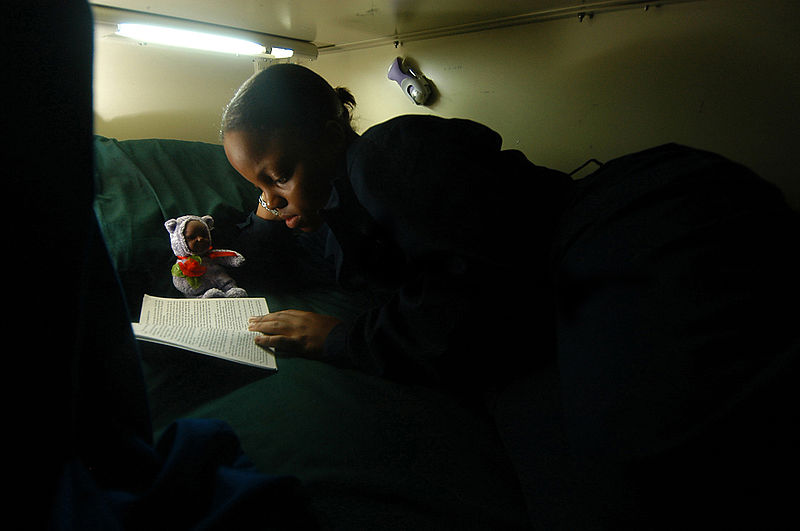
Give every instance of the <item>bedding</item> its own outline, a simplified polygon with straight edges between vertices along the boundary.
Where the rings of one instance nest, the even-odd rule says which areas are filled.
[[[780,488],[800,470],[796,449],[796,387],[800,341],[792,308],[800,294],[799,219],[776,190],[752,172],[717,155],[672,144],[610,160],[576,185],[571,204],[557,229],[554,248],[558,349],[555,358],[507,385],[484,411],[432,388],[401,384],[306,359],[279,358],[277,374],[150,344],[139,344],[153,433],[157,440],[174,431],[176,422],[215,418],[233,430],[258,471],[275,478],[295,478],[322,527],[332,529],[632,529],[717,528],[742,523],[761,529],[765,521],[777,522],[793,508],[787,489]],[[220,145],[157,139],[120,141],[99,136],[95,138],[95,213],[125,294],[128,313],[135,317],[143,295],[177,296],[169,272],[173,258],[163,220],[189,213],[210,214],[216,219],[215,244],[229,248],[235,225],[245,220],[259,193],[229,166]],[[237,277],[251,295],[266,297],[271,311],[294,308],[332,314],[346,321],[371,303],[373,294],[346,291],[323,281],[304,288],[261,284],[258,276]]]
[[[329,529],[512,529],[528,527],[526,507],[518,481],[491,420],[451,396],[428,388],[400,384],[300,358],[279,358],[277,374],[160,346],[139,343],[154,436],[158,440],[176,419],[218,419],[229,425],[240,439],[244,453],[262,473],[297,477],[308,495],[320,524]],[[221,146],[196,142],[156,139],[122,141],[95,136],[95,213],[125,294],[128,312],[136,318],[143,294],[177,297],[169,274],[173,258],[163,220],[189,213],[210,214],[216,219],[215,244],[224,248],[234,226],[245,219],[259,193],[229,166]],[[292,308],[328,313],[346,320],[370,301],[363,294],[345,292],[332,285],[303,290],[276,290],[250,282],[244,286],[251,296],[265,296],[271,311]]]

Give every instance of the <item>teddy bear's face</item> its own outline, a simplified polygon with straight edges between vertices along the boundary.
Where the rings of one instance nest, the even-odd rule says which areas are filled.
[[[197,255],[201,255],[209,251],[211,244],[210,234],[206,225],[198,220],[192,220],[185,224],[184,237],[187,245],[192,253]]]

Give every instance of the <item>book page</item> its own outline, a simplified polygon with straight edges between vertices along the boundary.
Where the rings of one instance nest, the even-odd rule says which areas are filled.
[[[178,299],[164,298],[145,295],[143,301],[139,322],[143,324],[165,324],[175,326],[187,326],[222,329],[241,330],[247,330],[248,317],[268,314],[269,312],[265,298],[220,298],[198,299]]]
[[[277,369],[275,357],[271,351],[255,344],[254,340],[255,332],[207,328],[199,328],[188,326],[173,326],[161,324],[150,324],[132,323],[134,334],[138,339],[177,347],[191,350],[195,352],[268,369]]]
[[[253,338],[259,333],[246,330],[250,316],[264,315],[269,312],[265,298],[172,299],[144,295],[139,323],[132,323],[134,334],[138,339],[172,346],[241,363],[276,370],[277,366],[273,350],[256,345]]]

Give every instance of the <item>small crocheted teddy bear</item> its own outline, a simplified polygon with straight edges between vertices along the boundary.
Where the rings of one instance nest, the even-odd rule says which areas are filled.
[[[171,248],[178,259],[172,268],[173,285],[186,296],[192,298],[231,297],[247,297],[247,292],[238,286],[232,277],[226,272],[225,267],[239,267],[244,261],[244,257],[236,251],[212,249],[210,233],[214,226],[213,218],[209,215],[203,216],[187,215],[165,221],[165,226],[170,235]]]

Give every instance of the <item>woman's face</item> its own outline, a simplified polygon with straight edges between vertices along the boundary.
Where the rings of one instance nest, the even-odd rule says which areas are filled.
[[[323,223],[318,211],[327,203],[331,189],[330,181],[340,154],[324,137],[319,146],[312,146],[289,135],[267,135],[244,131],[227,131],[224,138],[225,153],[232,166],[245,178],[261,190],[263,197],[270,209],[279,211],[280,217],[288,227],[308,232],[316,229]]]

